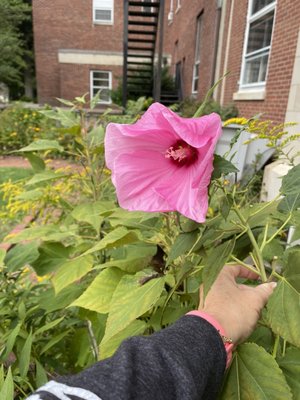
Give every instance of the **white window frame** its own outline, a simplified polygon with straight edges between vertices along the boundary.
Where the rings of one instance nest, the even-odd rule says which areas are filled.
[[[93,15],[93,22],[94,24],[105,25],[113,25],[114,23],[114,0],[106,0],[107,2],[111,2],[111,7],[105,6],[105,5],[100,7],[96,4],[100,1],[98,0],[93,0],[93,11],[92,9]],[[104,20],[96,19],[96,10],[111,10],[111,20],[108,20],[110,21]]]
[[[198,74],[199,74],[201,59],[201,33],[203,21],[203,13],[199,14],[196,20],[196,30],[195,51],[195,58],[193,68],[192,89],[192,94],[197,94],[199,86],[198,86],[197,90],[194,90],[194,84],[197,79],[199,84],[199,75],[196,75],[196,66],[199,66],[198,70]],[[197,57],[198,56],[198,59],[196,59]],[[198,55],[197,54],[198,51]]]
[[[111,71],[103,70],[91,70],[90,73],[90,95],[91,101],[94,96],[94,89],[99,89],[97,90],[105,89],[112,90],[112,73]],[[94,75],[95,71],[97,73],[99,72],[104,73],[108,73],[108,78],[109,86],[107,87],[102,86],[102,88],[99,84],[99,86],[93,84],[94,79]],[[100,99],[99,98],[98,104],[112,104],[111,95],[109,101],[104,101]]]
[[[269,58],[271,49],[274,30],[276,9],[276,4],[277,0],[275,0],[254,14],[251,15],[251,11],[253,6],[253,0],[249,0],[247,18],[245,37],[243,49],[243,53],[239,86],[239,92],[258,90],[263,91],[265,87],[267,79],[269,63]],[[249,39],[250,24],[256,20],[269,13],[274,10],[274,16],[273,23],[271,40],[270,45],[254,51],[254,52],[247,54],[248,39]],[[267,55],[268,57],[267,67],[265,79],[266,80],[262,81],[251,83],[243,83],[246,66],[246,62],[248,58],[249,60],[249,56],[255,58],[255,56],[260,57],[263,55]]]

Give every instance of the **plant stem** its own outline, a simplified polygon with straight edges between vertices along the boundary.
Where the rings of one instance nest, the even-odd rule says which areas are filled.
[[[254,251],[255,255],[254,260],[257,268],[260,272],[260,275],[263,282],[267,282],[267,278],[265,270],[264,263],[260,249],[251,229],[248,223],[245,219],[243,215],[242,215],[235,202],[234,203],[234,207],[233,209],[242,223],[245,229],[252,244]]]
[[[280,336],[278,335],[276,335],[273,349],[272,356],[274,358],[276,358],[278,350],[278,348],[280,340]]]
[[[283,342],[282,355],[284,358],[286,351],[286,346],[287,342],[284,338]]]
[[[236,256],[231,255],[231,257],[234,261],[243,266],[252,272],[253,272],[258,275],[260,276],[260,271],[254,268],[248,264],[247,264],[235,257]]]
[[[223,75],[208,91],[205,96],[204,100],[193,116],[194,118],[202,116],[205,108],[212,95],[214,90],[222,81],[229,73],[229,71]]]
[[[268,241],[267,239],[265,244],[269,244],[279,233],[280,235],[280,233],[290,220],[292,216],[292,214],[289,214],[288,218],[286,220],[274,234],[268,239]]]
[[[99,352],[96,338],[95,337],[92,327],[92,324],[90,320],[87,320],[87,327],[91,343],[92,350],[95,360],[99,360]]]
[[[260,247],[260,251],[262,252],[267,242],[268,226],[269,228],[268,222],[265,227],[265,229],[263,239]]]

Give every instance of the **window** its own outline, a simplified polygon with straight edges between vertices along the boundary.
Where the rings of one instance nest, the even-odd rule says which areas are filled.
[[[197,18],[196,27],[196,35],[195,56],[195,60],[193,70],[193,72],[192,93],[197,93],[198,91],[199,72],[200,66],[200,60],[201,46],[202,26],[202,19],[203,14],[202,14]]]
[[[246,30],[243,61],[241,70],[240,89],[259,89],[265,86],[267,71],[269,56],[271,47],[271,43],[274,21],[275,5],[277,1],[271,0],[250,0],[249,3],[248,17]]]
[[[91,95],[91,99],[93,97],[100,91],[99,103],[102,104],[110,104],[111,102],[111,97],[110,93],[112,88],[112,73],[109,71],[91,71],[90,82],[91,89],[90,91]]]
[[[115,0],[93,0],[93,22],[99,24],[113,24],[113,1]]]

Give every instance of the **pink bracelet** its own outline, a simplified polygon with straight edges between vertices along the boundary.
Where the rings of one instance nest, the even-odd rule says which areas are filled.
[[[234,345],[232,339],[228,337],[225,331],[218,321],[210,315],[204,312],[198,310],[194,310],[187,313],[186,315],[191,315],[199,317],[204,319],[212,325],[219,333],[223,341],[227,356],[226,368],[228,368],[232,359],[232,352]]]

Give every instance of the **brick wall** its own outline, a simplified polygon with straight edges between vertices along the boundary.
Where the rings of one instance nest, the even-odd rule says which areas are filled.
[[[122,52],[123,22],[123,1],[119,0],[114,1],[114,25],[103,25],[93,24],[92,17],[92,0],[53,0],[49,1],[41,0],[33,0],[33,19],[35,46],[36,74],[38,85],[38,98],[40,103],[55,103],[54,97],[63,97],[66,93],[66,89],[65,79],[72,82],[72,76],[67,77],[65,72],[62,78],[59,71],[64,71],[71,69],[78,78],[79,89],[76,94],[82,89],[82,93],[89,91],[89,79],[83,83],[83,79],[78,71],[86,70],[88,66],[61,66],[58,62],[58,49],[74,49],[81,50]],[[98,66],[97,69],[104,69],[106,66]],[[118,69],[118,75],[120,75],[120,66]],[[74,81],[71,86],[75,85]],[[73,88],[69,91],[73,92]]]
[[[95,70],[112,71],[113,80],[112,84],[115,88],[118,84],[118,78],[120,75],[119,67],[106,65],[101,66],[97,65],[75,64],[60,64],[60,86],[61,90],[60,94],[61,98],[72,100],[77,96],[83,95],[85,93],[90,92],[90,71]]]
[[[234,101],[242,116],[250,117],[258,113],[263,113],[265,119],[270,119],[278,123],[283,122],[285,117],[295,56],[300,17],[300,8],[298,3],[293,0],[277,0],[277,7],[275,17],[275,24],[273,30],[272,45],[271,49],[265,93],[265,99],[258,101],[251,100],[243,101]],[[238,82],[240,78],[240,74],[242,59],[244,37],[246,26],[246,20],[248,0],[235,1],[234,12],[234,17],[230,42],[230,55],[227,69],[231,72],[230,76],[226,78],[224,94],[224,105],[233,102],[233,93],[238,92]],[[230,8],[232,0],[227,2],[226,13],[226,20],[229,19]],[[225,48],[226,35],[224,35],[223,48]],[[224,66],[224,56],[223,56],[221,72]],[[226,33],[229,26],[225,26]],[[220,100],[220,91],[217,99]]]
[[[201,99],[209,88],[213,79],[214,48],[216,24],[217,20],[216,2],[209,0],[183,0],[180,10],[176,13],[174,8],[174,14],[172,23],[168,23],[167,17],[170,10],[170,1],[166,1],[166,6],[165,35],[164,46],[165,52],[171,54],[172,58],[172,73],[174,73],[176,63],[181,62],[183,66],[183,92],[184,97],[190,96],[192,92],[192,86],[193,68],[195,57],[195,45],[197,16],[203,11],[203,24],[201,44],[201,56],[198,93],[196,97]]]

